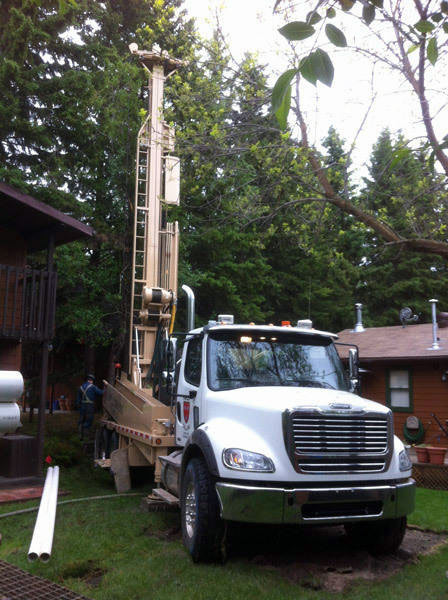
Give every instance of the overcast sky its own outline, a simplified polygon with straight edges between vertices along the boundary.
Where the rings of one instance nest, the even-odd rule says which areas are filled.
[[[377,65],[372,79],[372,63],[346,49],[339,50],[332,46],[330,50],[335,67],[335,78],[331,88],[318,84],[317,90],[310,84],[304,82],[302,91],[311,142],[319,143],[326,134],[330,125],[334,126],[347,141],[346,149],[351,145],[364,118],[372,97],[376,97],[362,131],[358,138],[353,156],[355,166],[360,167],[368,160],[372,146],[381,131],[387,127],[394,132],[401,130],[409,139],[424,134],[417,103],[399,77],[382,66]],[[256,53],[260,63],[268,65],[272,86],[278,76],[288,67],[289,47],[277,30],[284,22],[281,17],[273,17],[272,10],[274,0],[185,0],[185,6],[189,14],[196,19],[197,28],[203,36],[210,37],[216,22],[216,11],[220,14],[220,24],[235,58],[239,59],[247,52]],[[342,24],[349,44],[356,38],[358,42],[366,37],[368,30],[351,17]],[[296,20],[302,20],[306,12],[306,8],[296,14]],[[342,26],[335,18],[334,25]]]

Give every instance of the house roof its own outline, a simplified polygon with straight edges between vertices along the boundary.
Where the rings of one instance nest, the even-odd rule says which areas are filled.
[[[405,327],[395,326],[366,328],[364,332],[357,333],[347,329],[340,332],[338,342],[357,345],[359,349],[359,356],[361,361],[385,361],[421,359],[448,358],[448,328],[438,328],[439,350],[431,350],[432,340],[432,323],[426,324],[412,324]],[[346,357],[348,353],[348,348],[338,347],[341,357]]]
[[[91,237],[94,231],[91,227],[38,200],[33,197],[18,190],[3,182],[0,182],[0,226],[15,230],[25,239],[28,251],[40,250],[47,247],[50,233],[54,235],[55,245],[65,244],[79,239]]]

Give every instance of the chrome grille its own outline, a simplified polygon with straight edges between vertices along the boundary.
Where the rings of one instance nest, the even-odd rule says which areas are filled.
[[[300,411],[295,411],[289,415],[289,442],[290,456],[297,471],[308,473],[369,472],[378,472],[384,470],[389,453],[389,441],[391,434],[391,424],[387,415],[367,413],[339,414],[320,412],[304,413]]]

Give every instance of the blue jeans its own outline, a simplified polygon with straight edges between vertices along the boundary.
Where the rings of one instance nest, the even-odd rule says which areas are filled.
[[[83,438],[84,432],[88,432],[92,425],[94,416],[95,408],[93,402],[92,404],[86,403],[82,403],[80,408],[79,415],[78,426],[81,439]]]

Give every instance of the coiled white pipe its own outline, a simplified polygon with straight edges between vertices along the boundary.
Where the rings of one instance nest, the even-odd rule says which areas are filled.
[[[39,558],[46,563],[51,555],[51,551],[54,533],[54,526],[55,520],[59,478],[59,466],[48,468],[45,482],[38,513],[32,538],[28,553],[28,561],[34,561]]]
[[[20,419],[20,410],[16,402],[23,393],[23,378],[20,372],[16,371],[6,371],[0,370],[0,435],[7,433],[13,433],[21,426]]]

